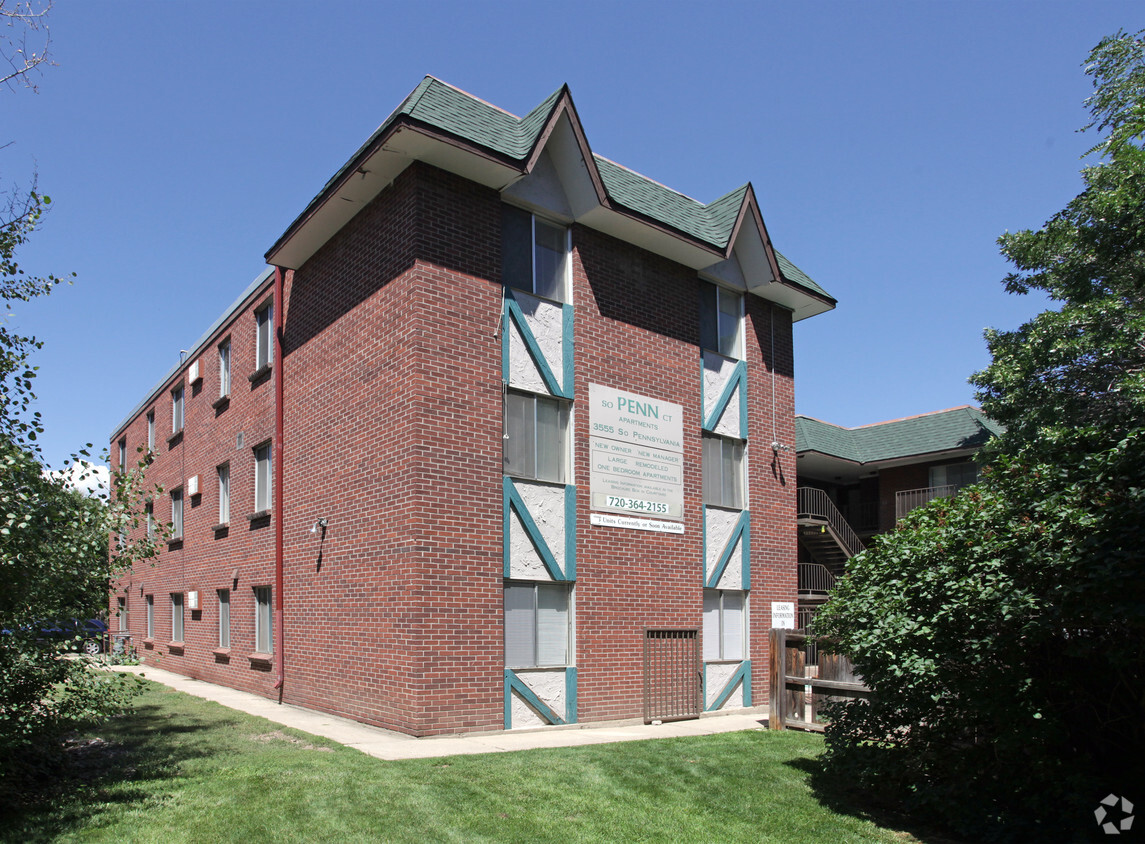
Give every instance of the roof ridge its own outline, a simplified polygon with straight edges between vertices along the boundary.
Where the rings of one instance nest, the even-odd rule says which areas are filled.
[[[947,413],[959,410],[973,410],[981,412],[981,409],[971,405],[960,405],[949,408],[910,415],[857,426],[844,430],[857,430],[904,421]]]

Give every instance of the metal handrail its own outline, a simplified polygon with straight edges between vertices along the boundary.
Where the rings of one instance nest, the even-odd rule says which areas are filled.
[[[823,565],[816,563],[799,563],[798,568],[798,591],[803,592],[816,592],[827,593],[835,584],[835,576]]]
[[[896,521],[901,519],[911,511],[935,499],[948,497],[954,495],[960,487],[956,485],[944,485],[910,490],[901,490],[896,492]]]
[[[823,490],[811,487],[800,487],[798,491],[798,518],[806,517],[825,522],[831,528],[848,558],[864,550],[864,546],[855,532]]]

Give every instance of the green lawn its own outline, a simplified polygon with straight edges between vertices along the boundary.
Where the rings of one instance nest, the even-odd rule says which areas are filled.
[[[71,743],[68,764],[53,793],[29,795],[30,806],[0,825],[0,838],[16,841],[110,840],[139,842],[292,841],[685,841],[708,842],[741,841],[908,841],[914,839],[853,815],[836,813],[818,801],[809,784],[823,743],[819,735],[755,732],[424,760],[391,762],[149,683],[134,713]]]

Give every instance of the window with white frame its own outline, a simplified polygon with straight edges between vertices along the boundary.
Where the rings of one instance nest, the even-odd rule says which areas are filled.
[[[741,660],[745,658],[746,624],[746,593],[738,590],[725,590],[705,589],[703,596],[703,658],[708,661],[721,660]]]
[[[732,358],[742,359],[743,311],[743,296],[711,283],[701,282],[700,313],[700,343],[702,348],[711,350]]]
[[[273,653],[272,623],[273,619],[272,606],[272,591],[270,586],[254,587],[256,608],[255,621],[255,652],[268,654]]]
[[[569,246],[569,231],[567,227],[546,221],[526,211],[503,204],[502,226],[503,283],[544,298],[561,302],[568,302]]]
[[[129,624],[127,600],[126,596],[117,596],[117,608],[118,630],[121,632],[127,632],[129,629]]]
[[[172,642],[184,642],[184,597],[182,593],[170,593],[172,617]]]
[[[184,425],[184,389],[182,385],[172,390],[172,434],[177,433],[183,429]]]
[[[226,589],[219,589],[217,592],[219,612],[218,643],[218,648],[225,649],[230,647],[230,590]]]
[[[561,666],[569,664],[570,612],[570,593],[568,585],[561,583],[512,582],[505,585],[504,596],[504,623],[505,665],[511,668]]]
[[[261,513],[270,509],[272,502],[272,493],[271,442],[266,442],[254,448],[255,466],[255,512]]]
[[[144,508],[145,512],[146,538],[150,539],[154,538],[155,533],[154,506],[152,501],[147,501]]]
[[[744,509],[744,442],[740,440],[703,433],[703,498],[705,504],[737,509]]]
[[[516,477],[563,483],[567,483],[569,402],[544,396],[507,389],[504,401],[503,470],[505,474]]]
[[[268,302],[255,312],[256,326],[256,371],[261,369],[271,364],[273,359],[273,303]]]
[[[229,524],[230,517],[229,463],[217,466],[218,496],[218,524],[223,525]]]
[[[182,487],[171,491],[171,520],[172,526],[171,541],[177,541],[183,539],[183,492]]]
[[[148,450],[153,452],[155,449],[155,411],[152,410],[147,413],[147,444]]]
[[[155,635],[154,616],[154,595],[146,595],[146,638],[153,639]]]
[[[121,438],[118,443],[118,468],[121,473],[126,472],[127,452],[126,438]]]
[[[230,371],[231,341],[229,337],[218,345],[219,383],[219,394],[220,398],[228,396],[230,392]]]

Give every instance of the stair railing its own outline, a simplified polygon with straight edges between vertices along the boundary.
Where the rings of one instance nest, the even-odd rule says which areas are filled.
[[[835,576],[823,565],[816,563],[799,563],[798,568],[798,592],[825,593],[830,591],[835,585]]]
[[[841,547],[849,558],[864,550],[864,546],[855,532],[830,499],[825,491],[811,487],[798,488],[798,519],[808,518],[825,523],[830,527]]]

